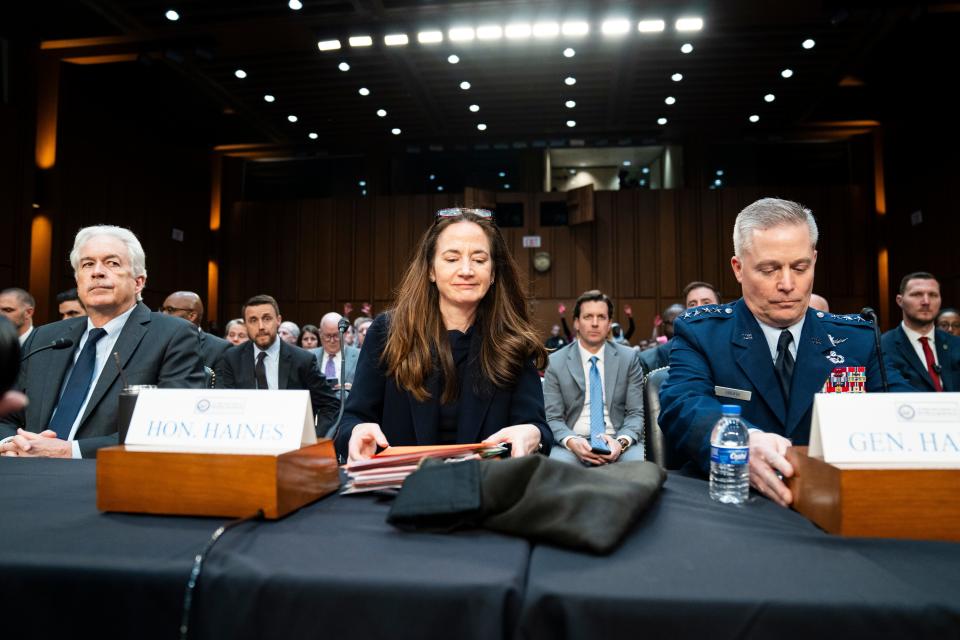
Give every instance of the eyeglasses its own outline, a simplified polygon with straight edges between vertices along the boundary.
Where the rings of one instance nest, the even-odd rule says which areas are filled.
[[[193,309],[185,308],[181,308],[169,306],[162,306],[159,308],[159,312],[170,315],[178,311],[186,313],[189,313],[193,311]]]
[[[329,334],[320,334],[321,339],[329,342],[338,341],[339,339],[339,333]]]
[[[493,218],[493,214],[490,210],[477,208],[465,208],[456,207],[440,209],[436,213],[436,219],[452,218],[461,216],[464,214],[472,214],[479,217],[489,219]]]
[[[947,330],[951,328],[956,329],[960,329],[960,322],[953,322],[941,321],[938,326],[943,330]]]

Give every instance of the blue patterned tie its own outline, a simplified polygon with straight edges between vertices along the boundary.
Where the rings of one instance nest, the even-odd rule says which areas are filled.
[[[50,429],[56,431],[58,439],[66,440],[81,408],[86,398],[93,380],[96,358],[96,343],[107,334],[104,328],[92,328],[89,333],[85,344],[72,370],[68,381],[49,425]]]
[[[604,442],[602,435],[606,432],[604,421],[604,399],[601,379],[597,365],[598,357],[593,355],[590,359],[591,366],[590,371],[590,419],[591,441],[595,441]]]

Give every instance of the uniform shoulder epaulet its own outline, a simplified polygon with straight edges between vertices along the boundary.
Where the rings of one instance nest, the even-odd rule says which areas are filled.
[[[815,316],[822,321],[849,326],[861,326],[867,328],[872,328],[872,323],[862,317],[858,314],[834,314],[822,311],[816,311]]]
[[[688,309],[677,317],[689,322],[699,321],[704,318],[732,318],[734,312],[733,305],[717,304],[710,304]]]

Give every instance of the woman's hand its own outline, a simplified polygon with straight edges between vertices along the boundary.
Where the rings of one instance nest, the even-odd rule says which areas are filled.
[[[389,444],[379,425],[375,423],[360,423],[355,426],[352,431],[348,446],[348,461],[356,461],[370,459],[375,455],[378,447],[385,448],[389,446]]]
[[[490,436],[483,441],[484,444],[496,444],[506,442],[511,443],[511,457],[518,457],[531,454],[539,449],[541,438],[540,430],[532,424],[522,424],[503,428]]]

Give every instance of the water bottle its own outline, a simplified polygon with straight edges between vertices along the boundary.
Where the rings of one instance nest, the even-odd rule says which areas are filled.
[[[713,500],[729,504],[741,504],[747,501],[749,493],[749,433],[747,425],[740,417],[741,407],[737,405],[722,405],[722,416],[716,423],[711,435],[711,456],[709,490],[710,496]]]

